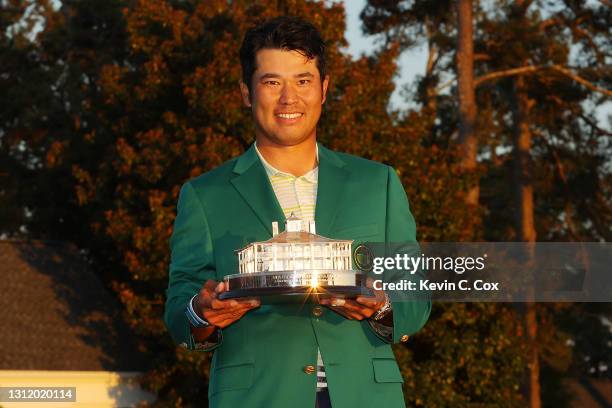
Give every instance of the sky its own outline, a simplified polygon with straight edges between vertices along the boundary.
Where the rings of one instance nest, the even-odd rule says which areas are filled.
[[[347,20],[346,38],[349,43],[349,51],[353,56],[358,57],[363,54],[369,54],[377,47],[376,42],[376,37],[363,35],[361,28],[361,22],[359,15],[365,6],[367,0],[344,0]],[[424,75],[427,56],[426,47],[421,46],[402,53],[398,62],[400,67],[396,81],[396,89],[391,99],[391,103],[392,107],[405,107],[410,105],[401,97],[400,89],[403,84],[411,83],[417,75]]]
[[[413,82],[417,75],[424,75],[427,57],[426,46],[423,45],[402,53],[399,60],[399,69],[395,92],[391,97],[391,108],[404,108],[411,106],[401,95],[401,89],[403,85]],[[348,50],[354,57],[358,57],[362,54],[370,54],[376,47],[375,37],[371,36],[367,36],[362,33],[359,15],[365,6],[367,0],[337,0],[343,2],[345,6],[347,21],[346,37],[349,44]],[[596,108],[596,114],[598,121],[600,127],[612,132],[612,124],[609,118],[612,113],[612,100]]]

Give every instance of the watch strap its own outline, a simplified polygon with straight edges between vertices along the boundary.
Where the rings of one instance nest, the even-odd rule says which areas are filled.
[[[198,294],[195,294],[190,300],[186,308],[185,313],[191,325],[196,328],[204,328],[210,326],[210,323],[198,315],[195,311],[193,307],[193,303]]]
[[[378,321],[384,318],[392,309],[391,302],[389,296],[384,292],[383,291],[385,298],[385,302],[383,306],[377,311],[372,315],[371,319],[375,321]]]

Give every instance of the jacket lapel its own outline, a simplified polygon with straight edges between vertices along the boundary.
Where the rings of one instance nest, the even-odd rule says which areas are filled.
[[[329,237],[333,229],[333,225],[338,211],[345,187],[349,177],[349,173],[345,167],[345,163],[340,158],[337,154],[319,144],[319,169],[317,195],[315,218],[317,234]]]
[[[236,175],[231,181],[232,184],[250,207],[269,233],[272,234],[271,223],[276,220],[282,225],[285,219],[284,214],[276,197],[264,168],[257,155],[253,145],[245,153],[238,158],[233,170]],[[317,233],[324,236],[330,236],[337,213],[340,207],[340,200],[349,177],[349,173],[345,167],[345,163],[332,151],[319,144],[319,169],[315,218]]]
[[[271,223],[277,220],[281,226],[286,219],[276,197],[264,168],[259,159],[253,145],[245,153],[238,158],[233,170],[238,175],[231,180],[232,184],[250,207],[262,223],[268,232],[272,235],[272,228]]]

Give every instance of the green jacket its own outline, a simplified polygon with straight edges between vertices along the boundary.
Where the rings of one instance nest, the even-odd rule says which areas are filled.
[[[333,408],[382,407],[403,407],[402,377],[390,345],[375,333],[366,321],[348,320],[327,308],[319,318],[312,313],[313,305],[292,304],[288,305],[263,305],[223,330],[221,342],[214,346],[208,395],[210,407],[314,408],[317,375],[306,373],[303,367],[316,364],[319,347],[324,363]],[[195,347],[184,311],[189,300],[208,279],[222,280],[225,275],[237,273],[238,265],[234,250],[271,237],[271,222],[278,221],[281,226],[285,219],[264,169],[253,147],[248,151],[213,170],[187,182],[181,190],[171,244],[171,265],[164,321],[175,341],[191,349]],[[318,234],[331,238],[378,242],[416,242],[416,228],[403,187],[394,170],[388,166],[346,154],[330,151],[319,144],[319,178],[315,220]],[[393,342],[405,341],[407,336],[419,330],[428,319],[431,303],[427,301],[393,301],[394,330]]]

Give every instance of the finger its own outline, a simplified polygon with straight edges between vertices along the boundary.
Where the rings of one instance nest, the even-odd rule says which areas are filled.
[[[235,309],[229,313],[223,313],[218,315],[210,320],[208,321],[212,324],[218,327],[224,328],[228,326],[243,317],[250,309]]]
[[[247,310],[253,309],[258,307],[258,305],[250,303],[241,303],[237,301],[235,305],[231,305],[227,303],[232,301],[220,301],[214,300],[214,307],[206,309],[206,312],[210,312],[215,315],[229,313],[233,313],[234,311]]]
[[[322,301],[321,303],[325,305],[329,305],[333,307],[346,307],[347,309],[359,311],[362,307],[354,301],[349,299],[337,298],[332,298]],[[365,306],[371,306],[369,304]]]
[[[355,301],[363,305],[369,306],[372,307],[376,306],[379,302],[378,298],[372,297],[368,297],[360,296],[355,299]]]
[[[225,300],[213,299],[211,302],[211,306],[210,308],[215,310],[239,308],[243,307],[252,308],[259,307],[261,302],[257,299],[249,299],[245,300],[241,299],[231,299]]]
[[[210,323],[216,326],[218,322],[230,319],[239,318],[245,313],[252,309],[253,307],[242,306],[230,309],[209,310],[204,313],[205,319]]]
[[[222,281],[216,285],[216,286],[214,290],[217,294],[221,293],[226,290],[225,283]]]
[[[353,309],[357,306],[361,307],[354,300],[348,299],[339,299],[334,303],[336,304],[332,303],[332,305],[336,306],[345,307],[343,308]]]
[[[336,307],[334,309],[344,316],[350,318],[348,319],[362,320],[366,317],[355,311],[345,307]]]
[[[238,301],[234,299],[222,300],[216,299],[212,299],[210,308],[217,310],[218,309],[222,309],[233,308],[239,305]]]
[[[213,299],[210,304],[208,310],[221,311],[226,313],[230,313],[234,309],[245,309],[249,310],[260,306],[260,301],[257,299],[249,299],[243,300],[233,299],[223,300]]]
[[[261,300],[258,298],[244,298],[239,300],[239,302],[242,304],[258,307],[261,305]]]
[[[369,317],[374,313],[374,309],[362,305],[354,301],[347,301],[344,305],[343,307],[349,311],[360,315],[364,317]]]
[[[237,303],[236,307],[237,306],[245,306],[249,308],[259,307],[261,304],[260,300],[256,298],[241,298],[239,299],[234,299]]]

